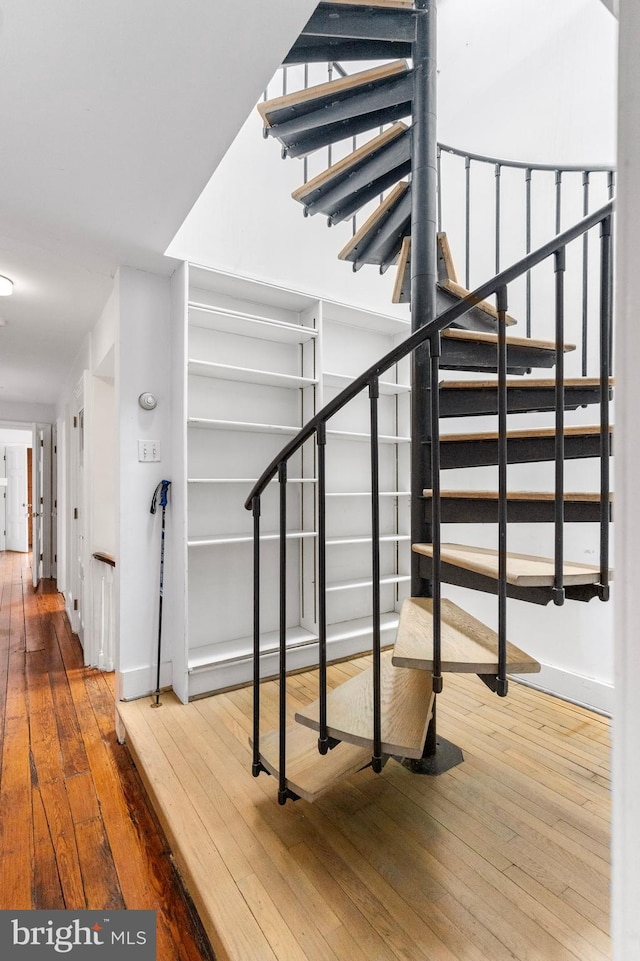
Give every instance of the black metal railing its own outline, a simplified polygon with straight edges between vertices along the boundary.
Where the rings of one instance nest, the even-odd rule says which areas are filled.
[[[327,657],[325,521],[326,512],[325,459],[328,421],[353,399],[368,389],[370,401],[372,568],[373,591],[372,616],[374,699],[372,742],[372,764],[375,770],[381,770],[380,633],[381,628],[378,469],[378,409],[379,377],[400,361],[422,346],[429,350],[431,378],[431,457],[433,561],[431,577],[433,593],[433,674],[441,677],[441,622],[440,605],[441,571],[440,544],[441,512],[440,487],[439,374],[441,333],[479,302],[496,295],[498,316],[497,340],[499,520],[498,525],[498,670],[494,679],[483,678],[501,697],[507,694],[506,652],[507,570],[507,310],[509,285],[546,260],[553,259],[555,268],[556,422],[555,445],[555,575],[552,598],[557,605],[564,601],[563,567],[564,479],[564,281],[566,248],[600,225],[600,291],[599,324],[601,499],[599,597],[607,600],[609,588],[609,391],[611,335],[612,219],[614,206],[611,201],[486,282],[412,334],[377,361],[320,410],[274,458],[249,493],[244,506],[254,514],[254,682],[253,775],[263,770],[260,758],[260,530],[261,497],[270,482],[277,476],[280,490],[279,719],[279,802],[292,796],[286,777],[287,671],[286,578],[287,539],[287,462],[308,441],[316,439],[318,472],[319,689],[320,707],[318,749],[325,754],[329,746],[327,718]]]

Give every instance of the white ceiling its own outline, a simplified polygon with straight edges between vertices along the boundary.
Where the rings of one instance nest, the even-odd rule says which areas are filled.
[[[268,81],[315,6],[316,0],[99,0],[0,0],[0,272],[15,280],[15,296],[0,300],[0,384],[0,402],[54,402],[84,335],[98,317],[119,263],[168,273],[172,264],[162,255]]]

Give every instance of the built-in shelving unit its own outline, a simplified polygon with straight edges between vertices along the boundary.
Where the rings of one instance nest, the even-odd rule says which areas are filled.
[[[264,467],[303,424],[367,367],[409,333],[408,321],[327,301],[195,265],[184,265],[175,279],[174,311],[183,328],[175,354],[181,357],[174,394],[183,398],[183,501],[184,546],[183,565],[184,602],[176,620],[185,624],[184,649],[174,657],[174,672],[185,676],[174,685],[183,699],[247,682],[251,677],[253,605],[252,590],[253,520],[242,504]],[[341,658],[371,647],[371,537],[369,400],[366,394],[331,420],[327,433],[328,656]],[[409,372],[406,366],[388,372],[380,384],[379,421],[383,642],[392,642],[400,604],[409,589]],[[307,442],[292,463],[287,488],[287,563],[290,585],[287,598],[287,657],[292,670],[317,662],[317,461],[315,443]],[[278,673],[278,482],[274,481],[263,495],[261,509],[262,597],[261,671],[265,677]]]

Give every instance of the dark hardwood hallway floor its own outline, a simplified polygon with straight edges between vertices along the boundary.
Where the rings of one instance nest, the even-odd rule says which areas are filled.
[[[211,961],[213,954],[192,904],[185,892],[161,830],[151,808],[127,748],[117,743],[115,735],[113,677],[84,666],[78,637],[73,635],[54,581],[45,581],[33,592],[29,555],[0,551],[0,909],[103,909],[155,909],[157,913],[157,961]]]

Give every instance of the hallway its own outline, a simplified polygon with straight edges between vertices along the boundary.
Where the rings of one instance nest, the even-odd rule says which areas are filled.
[[[113,676],[83,666],[79,639],[72,634],[54,581],[44,581],[35,593],[31,585],[30,556],[2,551],[0,555],[0,743],[2,747],[0,775],[0,909],[98,909],[155,909],[157,913],[157,961],[210,961],[213,956],[196,913],[184,889],[165,840],[149,804],[127,749],[117,743],[114,730]]]

